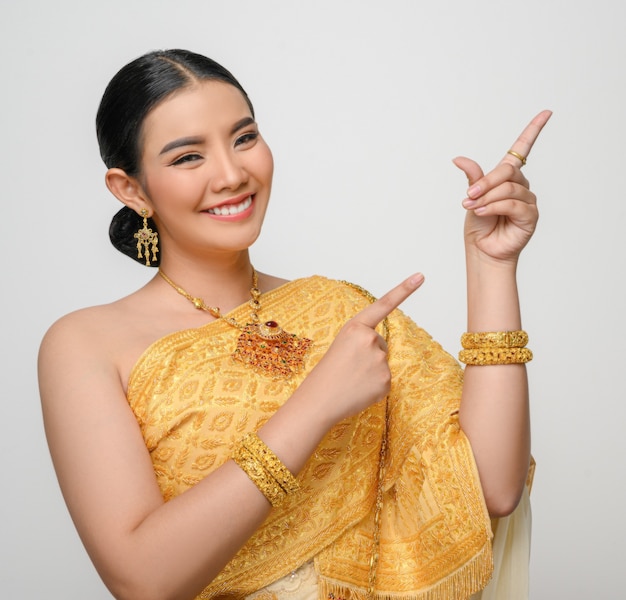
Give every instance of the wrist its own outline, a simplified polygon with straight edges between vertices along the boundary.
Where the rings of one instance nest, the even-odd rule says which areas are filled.
[[[468,275],[475,273],[491,274],[497,276],[516,274],[518,262],[519,257],[509,258],[495,258],[482,251],[473,245],[466,244],[465,249],[466,266]]]
[[[467,307],[468,313],[467,330],[471,332],[488,331],[509,331],[521,329],[521,320],[516,272],[517,261],[509,261],[495,260],[479,252],[469,252],[467,258]]]
[[[281,460],[284,464],[294,475],[298,473],[334,424],[324,405],[324,394],[318,390],[317,386],[308,385],[308,376],[286,401],[258,430],[258,435]]]

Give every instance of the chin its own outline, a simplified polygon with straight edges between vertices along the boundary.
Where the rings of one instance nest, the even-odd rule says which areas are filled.
[[[261,233],[261,228],[259,227],[253,231],[234,233],[226,236],[220,240],[212,239],[210,245],[219,250],[226,252],[240,252],[249,249],[258,239]]]

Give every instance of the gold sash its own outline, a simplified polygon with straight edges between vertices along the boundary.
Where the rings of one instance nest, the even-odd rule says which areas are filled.
[[[492,568],[490,523],[469,443],[459,427],[458,412],[462,386],[462,371],[457,362],[399,310],[389,317],[389,359],[393,378],[388,403],[388,444],[376,587],[376,597],[428,600],[464,598],[485,586]],[[148,348],[132,371],[127,397],[142,431],[165,500],[184,492],[229,459],[233,447],[246,432],[256,430],[282,405],[324,354],[344,323],[370,302],[366,295],[345,284],[317,276],[289,283],[263,295],[263,317],[277,320],[286,330],[315,341],[303,372],[288,380],[273,380],[231,360],[239,332],[223,321],[169,335]],[[303,492],[272,511],[262,526],[198,598],[243,598],[313,559],[320,580],[320,598],[364,598],[373,547],[373,519],[380,447],[385,424],[385,403],[380,403],[331,429],[298,477]],[[247,319],[246,305],[229,314],[239,321]]]

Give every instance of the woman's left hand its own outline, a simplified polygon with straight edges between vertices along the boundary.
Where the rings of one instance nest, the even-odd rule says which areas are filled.
[[[528,182],[521,170],[532,147],[542,129],[552,114],[550,111],[542,111],[530,122],[498,165],[486,175],[475,161],[465,157],[458,157],[452,162],[466,174],[470,186],[467,192],[468,196],[462,203],[467,210],[465,225],[465,242],[467,250],[476,249],[486,257],[498,261],[515,262],[535,230],[538,214],[535,195],[530,191]]]

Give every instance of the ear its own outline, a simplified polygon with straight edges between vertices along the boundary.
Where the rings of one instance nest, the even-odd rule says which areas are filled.
[[[149,199],[142,186],[136,178],[128,175],[124,170],[117,168],[110,168],[105,175],[105,182],[109,190],[124,204],[139,215],[142,209],[148,209],[149,213],[153,212]]]

